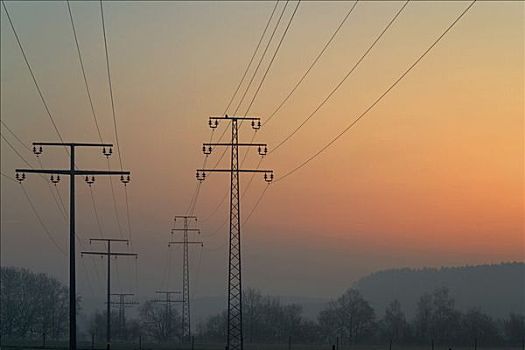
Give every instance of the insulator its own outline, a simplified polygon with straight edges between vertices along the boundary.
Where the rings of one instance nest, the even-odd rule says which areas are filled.
[[[201,172],[197,171],[196,176],[197,180],[202,182],[203,181],[204,181],[206,176],[205,172]]]
[[[254,130],[256,130],[260,129],[261,125],[260,119],[259,121],[258,119],[256,123],[256,120],[252,120],[251,125]]]
[[[105,148],[107,147],[103,147],[103,155],[109,158],[109,155],[110,157],[112,153],[112,149],[111,147]]]
[[[214,119],[212,120],[213,119],[209,119],[209,124],[210,128],[214,129],[218,127],[218,121]]]
[[[36,147],[37,146],[33,146],[33,153],[38,156],[39,155],[43,152],[42,146]]]
[[[21,182],[20,183],[25,180],[25,173],[16,173],[15,176],[17,181]]]
[[[127,176],[121,175],[121,182],[125,185],[129,183],[130,181],[130,177],[128,174]]]

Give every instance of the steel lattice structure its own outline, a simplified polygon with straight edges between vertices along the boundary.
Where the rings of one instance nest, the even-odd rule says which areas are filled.
[[[172,229],[172,233],[178,231],[183,231],[183,242],[169,242],[168,246],[175,244],[183,244],[183,276],[182,320],[182,341],[191,341],[191,323],[190,300],[190,279],[189,256],[189,244],[199,244],[203,247],[203,242],[199,241],[189,241],[188,233],[192,231],[200,233],[199,229],[189,227],[189,220],[197,221],[197,217],[193,216],[183,216],[175,216],[175,222],[179,219],[183,219],[183,228],[176,228]]]
[[[211,154],[213,148],[217,146],[225,146],[231,148],[231,160],[230,169],[197,169],[197,179],[201,181],[205,179],[207,172],[230,172],[230,221],[229,244],[228,287],[227,339],[227,350],[243,350],[242,307],[242,272],[241,255],[240,188],[239,177],[240,173],[248,172],[255,173],[264,173],[264,177],[267,182],[271,182],[273,178],[273,171],[269,170],[251,169],[240,169],[239,164],[239,147],[243,146],[248,147],[257,147],[260,155],[263,156],[267,153],[267,144],[245,143],[239,143],[239,121],[251,121],[252,128],[256,130],[261,127],[260,118],[254,117],[245,117],[227,116],[210,117],[209,124],[211,128],[215,128],[219,125],[219,120],[226,120],[231,121],[231,143],[205,143],[203,146],[203,152],[207,155]]]

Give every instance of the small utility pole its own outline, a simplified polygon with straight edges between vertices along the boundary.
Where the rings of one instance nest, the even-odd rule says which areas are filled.
[[[196,228],[189,228],[189,221],[197,221],[197,216],[175,216],[174,220],[176,223],[178,218],[183,220],[183,228],[174,228],[170,231],[173,233],[183,231],[183,242],[173,241],[169,241],[168,246],[183,244],[183,282],[182,313],[182,341],[191,341],[191,324],[190,301],[190,282],[189,259],[189,255],[188,248],[190,244],[199,244],[203,247],[203,241],[188,241],[188,232],[195,232],[200,234],[200,230]]]
[[[230,169],[197,169],[197,178],[200,182],[204,180],[207,172],[224,172],[230,174],[230,215],[229,250],[228,283],[228,303],[227,326],[227,344],[226,348],[229,350],[243,350],[242,307],[241,249],[241,232],[240,199],[239,192],[240,188],[239,177],[239,173],[264,173],[264,179],[269,183],[273,180],[273,170],[247,169],[239,169],[239,147],[257,147],[259,155],[263,156],[267,154],[267,145],[258,143],[239,143],[238,135],[239,121],[250,121],[253,129],[258,130],[261,126],[260,118],[256,117],[240,116],[226,116],[210,117],[209,121],[209,125],[212,129],[217,128],[220,120],[231,121],[231,143],[207,143],[203,144],[203,152],[207,155],[211,154],[214,147],[231,147]]]
[[[89,239],[90,244],[93,242],[106,242],[107,252],[95,252],[91,251],[85,252],[81,252],[81,255],[90,255],[107,256],[107,316],[106,333],[107,349],[109,350],[111,341],[111,257],[126,256],[134,256],[136,259],[138,255],[134,253],[116,252],[111,252],[111,244],[114,242],[126,243],[128,246],[130,241],[123,239],[114,239],[98,238],[94,239]]]
[[[166,323],[167,337],[169,340],[171,333],[171,304],[176,303],[181,303],[184,301],[182,300],[175,300],[171,299],[171,296],[176,294],[180,294],[182,292],[178,291],[157,291],[154,293],[158,294],[163,295],[166,297],[163,299],[156,299],[151,301],[153,302],[165,304]]]
[[[130,297],[136,295],[131,293],[111,293],[111,296],[118,297],[118,301],[111,301],[110,303],[119,309],[119,329],[120,337],[122,338],[124,337],[125,323],[126,318],[125,317],[125,310],[127,307],[131,307],[138,304],[139,302],[126,300],[126,297]]]
[[[69,217],[70,222],[69,237],[69,337],[69,350],[77,350],[76,303],[76,272],[75,261],[76,257],[75,248],[75,180],[76,176],[86,176],[86,180],[91,175],[90,181],[94,181],[94,175],[121,175],[121,182],[129,182],[129,171],[80,170],[76,168],[75,159],[75,152],[78,147],[100,147],[104,156],[109,157],[112,153],[113,144],[97,143],[69,143],[47,142],[33,142],[33,151],[38,157],[43,151],[43,146],[52,146],[66,147],[69,151],[70,161],[70,165],[69,169],[16,169],[16,179],[20,182],[24,180],[27,173],[50,174],[52,182],[58,182],[61,175],[69,176],[70,180],[70,194],[69,202],[70,206]]]

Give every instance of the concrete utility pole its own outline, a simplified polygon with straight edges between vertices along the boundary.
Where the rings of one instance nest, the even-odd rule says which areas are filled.
[[[181,303],[184,301],[182,300],[175,300],[171,299],[171,296],[177,294],[181,294],[181,292],[179,291],[157,291],[154,293],[158,294],[163,295],[166,297],[163,299],[158,299],[152,300],[152,302],[165,304],[166,326],[166,335],[169,340],[171,333],[171,304],[176,303]]]
[[[94,175],[103,175],[108,176],[117,175],[121,175],[121,181],[125,183],[129,182],[130,171],[80,170],[76,168],[75,161],[75,152],[78,147],[101,147],[104,156],[109,157],[112,153],[113,144],[97,143],[74,143],[52,142],[33,142],[33,151],[38,157],[43,151],[43,146],[54,146],[65,147],[68,151],[70,159],[70,165],[69,169],[16,169],[16,179],[20,182],[24,180],[26,173],[51,174],[51,181],[57,183],[60,179],[60,175],[65,175],[70,177],[70,194],[69,203],[70,207],[69,216],[70,223],[69,234],[69,331],[69,350],[77,350],[76,303],[76,271],[75,262],[76,258],[75,247],[75,180],[76,176],[86,176],[86,180],[94,181]]]
[[[124,335],[125,323],[125,310],[127,307],[131,307],[139,303],[135,301],[127,301],[125,297],[130,297],[136,295],[132,293],[111,293],[111,296],[118,297],[118,301],[110,301],[110,304],[116,307],[118,307],[119,311],[119,330],[120,336],[122,339]]]
[[[106,333],[107,349],[109,350],[111,342],[111,257],[126,256],[132,256],[136,258],[139,256],[135,253],[115,252],[111,252],[111,244],[114,242],[126,243],[128,246],[130,241],[123,239],[114,239],[98,238],[94,239],[89,239],[90,244],[93,242],[105,242],[107,247],[107,252],[94,252],[90,251],[86,252],[81,252],[81,255],[90,255],[107,256],[107,316]]]
[[[189,253],[188,248],[190,244],[199,244],[203,247],[203,241],[188,241],[188,232],[195,232],[200,234],[200,230],[196,228],[189,228],[189,220],[197,222],[197,216],[175,216],[174,220],[176,223],[178,218],[183,220],[183,228],[173,228],[171,233],[183,232],[183,242],[178,242],[172,241],[168,243],[168,246],[183,244],[183,276],[182,321],[182,340],[187,342],[191,341],[191,324],[190,301],[190,281],[189,258]]]
[[[239,169],[239,147],[257,147],[259,155],[263,156],[267,154],[267,145],[258,143],[239,143],[238,136],[239,121],[251,121],[251,125],[254,130],[260,129],[261,125],[260,117],[248,117],[232,116],[224,115],[226,116],[210,117],[209,121],[209,125],[212,129],[217,128],[220,120],[231,121],[231,143],[203,143],[203,152],[207,155],[211,154],[214,147],[223,146],[231,148],[231,162],[230,169],[197,169],[197,178],[200,182],[204,180],[207,172],[223,172],[230,173],[230,224],[229,247],[228,290],[228,311],[227,344],[226,348],[229,350],[243,350],[242,309],[242,289],[241,266],[241,237],[240,214],[239,177],[239,173],[263,173],[265,181],[272,182],[274,174],[272,170],[249,169]]]

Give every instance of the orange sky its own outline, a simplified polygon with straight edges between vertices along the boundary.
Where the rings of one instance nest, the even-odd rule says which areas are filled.
[[[524,3],[483,1],[477,4],[416,68],[350,132],[314,161],[287,179],[272,185],[251,220],[244,226],[245,267],[249,284],[277,294],[333,295],[364,274],[385,267],[464,264],[524,259]],[[195,187],[194,170],[202,165],[201,143],[209,139],[208,116],[222,113],[260,35],[273,2],[183,3],[131,3],[107,3],[108,34],[119,131],[124,164],[134,175],[129,191],[135,249],[146,259],[140,265],[147,281],[160,284],[159,267],[166,265],[166,245],[172,215],[184,213]],[[464,2],[419,2],[410,4],[383,39],[336,94],[299,133],[262,163],[279,177],[323,146],[379,96],[429,45],[468,3]],[[96,134],[81,78],[64,3],[7,3],[57,122],[66,139],[96,142]],[[295,128],[315,107],[352,66],[399,7],[401,2],[361,2],[322,59],[280,113],[257,136],[257,141],[269,143],[270,149]],[[290,90],[329,37],[351,4],[344,2],[303,2],[250,114],[266,118]],[[2,10],[2,119],[26,141],[56,139],[35,91]],[[48,270],[66,276],[61,259],[41,231],[16,185],[2,178],[2,263]],[[72,3],[95,105],[106,141],[114,141],[98,7],[86,2]],[[201,225],[206,246],[200,274],[201,294],[220,294],[225,281],[226,228],[217,230],[228,215],[226,204]],[[60,243],[66,246],[66,227],[50,204],[48,190],[43,182],[34,178],[25,185]],[[225,175],[212,175],[203,183],[196,212],[202,218],[207,218],[220,201],[230,183]],[[106,231],[117,232],[107,181],[100,181],[94,190]],[[79,185],[79,225],[85,239],[96,232],[88,189]],[[257,177],[242,203],[242,214],[247,216],[266,184]],[[22,164],[2,142],[2,172],[9,174]],[[104,159],[86,152],[78,160],[82,166],[104,168]],[[62,152],[55,151],[42,158],[48,166],[65,164]],[[123,192],[118,190],[120,221],[125,222]],[[51,252],[48,256],[29,256],[38,246]],[[253,131],[243,127],[240,138],[249,142]],[[255,167],[259,159],[251,154],[245,166]],[[179,271],[174,264],[172,283],[177,284]],[[30,239],[37,243],[27,248]]]

